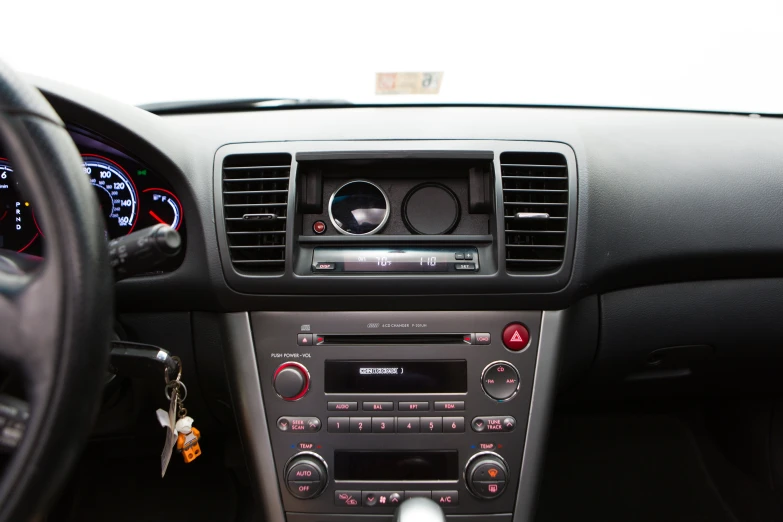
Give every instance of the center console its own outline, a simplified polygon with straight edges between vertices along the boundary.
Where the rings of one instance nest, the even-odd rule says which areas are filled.
[[[294,514],[390,514],[406,498],[425,496],[438,502],[447,514],[509,514],[514,511],[525,443],[542,316],[541,312],[387,312],[267,313],[251,313],[262,395],[274,460],[275,474],[288,520]]]

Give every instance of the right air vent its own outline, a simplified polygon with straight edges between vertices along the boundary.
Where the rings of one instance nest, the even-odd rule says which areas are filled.
[[[568,171],[566,159],[563,155],[555,153],[533,153],[507,152],[500,155],[504,211],[506,263],[507,271],[520,273],[557,271],[563,265],[566,243],[569,193]]]

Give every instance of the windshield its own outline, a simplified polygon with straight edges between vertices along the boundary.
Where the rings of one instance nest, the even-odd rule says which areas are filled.
[[[595,106],[783,113],[781,50],[783,46],[783,2],[747,0],[743,2],[686,1],[627,2],[564,1],[468,2],[423,0],[386,2],[366,1],[200,2],[156,1],[102,2],[59,2],[43,7],[37,2],[6,2],[0,57],[19,70],[85,88],[132,105],[174,101],[272,98],[337,99],[357,103],[455,103]]]

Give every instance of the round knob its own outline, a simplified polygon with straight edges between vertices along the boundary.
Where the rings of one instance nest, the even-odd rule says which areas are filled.
[[[518,370],[511,364],[504,361],[499,361],[492,363],[486,367],[482,373],[482,386],[486,394],[491,398],[500,402],[509,400],[517,394],[520,384]]]
[[[314,453],[304,452],[294,456],[287,462],[284,473],[285,473],[287,489],[295,497],[302,500],[313,499],[320,495],[323,491],[328,483],[328,475],[327,466],[324,460],[318,455]]]
[[[278,395],[285,400],[290,401],[295,401],[300,399],[305,396],[309,389],[309,384],[310,380],[308,371],[303,365],[293,362],[287,362],[278,367],[273,376],[273,386]]]
[[[498,454],[491,452],[484,452],[476,455],[469,461],[466,467],[465,476],[466,484],[470,492],[475,496],[484,499],[494,499],[499,497],[504,491],[509,478],[507,465],[503,459]]]

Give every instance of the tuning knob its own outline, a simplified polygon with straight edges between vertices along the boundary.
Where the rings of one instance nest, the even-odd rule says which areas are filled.
[[[285,477],[287,488],[292,495],[297,498],[303,500],[313,499],[320,495],[323,491],[328,483],[328,475],[327,466],[324,460],[318,454],[307,452],[302,452],[292,457],[285,466]]]
[[[497,454],[492,452],[484,452],[476,455],[469,461],[466,467],[465,476],[466,484],[471,494],[477,497],[489,500],[497,498],[504,492],[507,483],[509,479],[508,468],[503,458]]]
[[[306,395],[309,389],[310,380],[309,373],[304,365],[294,362],[286,362],[278,367],[273,376],[273,386],[278,395],[285,400],[290,401],[295,401],[300,399]]]

